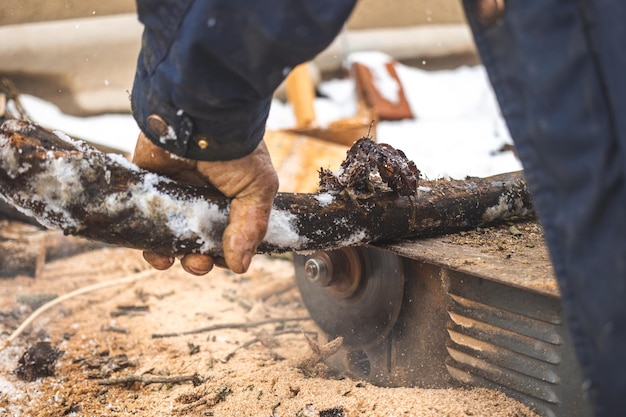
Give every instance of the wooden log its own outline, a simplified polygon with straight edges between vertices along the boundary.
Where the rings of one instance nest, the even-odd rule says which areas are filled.
[[[321,166],[336,171],[344,159],[349,146],[341,145],[301,134],[292,133],[283,130],[271,131],[267,130],[264,139],[280,181],[279,192],[292,192],[311,193],[319,191],[319,178],[318,171]]]
[[[286,91],[287,97],[292,106],[298,127],[303,128],[314,126],[316,119],[314,106],[315,96],[315,89],[309,68],[309,63],[305,62],[295,67],[287,77],[285,81]]]
[[[34,245],[31,238],[6,239],[0,235],[0,278],[7,278],[19,275],[23,275],[31,277],[36,277],[40,273],[45,261],[45,247],[36,243]]]
[[[9,119],[0,127],[0,196],[48,227],[62,230],[66,233],[112,244],[172,255],[194,252],[222,256],[221,237],[228,220],[229,200],[207,187],[198,187],[179,183],[138,168],[119,155],[102,153],[61,133],[48,131],[31,123]],[[517,173],[481,179],[473,178],[460,181],[434,181],[417,186],[417,171],[410,161],[402,160],[402,154],[388,146],[375,144],[362,139],[348,152],[348,158],[342,165],[343,177],[322,171],[326,189],[314,194],[280,193],[276,196],[266,237],[258,249],[259,253],[323,250],[401,238],[427,236],[471,228],[481,224],[532,215],[531,201],[521,174]],[[368,152],[377,154],[370,158]]]
[[[17,221],[0,220],[0,278],[5,278],[14,277],[20,275],[31,277],[36,277],[41,271],[45,263],[46,253],[46,247],[45,243],[47,234],[61,234],[58,232],[47,231],[39,226],[37,226]]]
[[[403,87],[395,68],[395,63],[389,56],[389,61],[381,62],[381,58],[377,56],[377,59],[368,65],[367,61],[361,62],[353,62],[352,67],[352,71],[356,86],[358,96],[378,115],[380,120],[394,120],[413,119],[414,117]],[[381,91],[381,88],[393,91]],[[385,86],[378,86],[381,82]],[[395,95],[395,97],[389,97],[390,94]]]
[[[87,251],[103,248],[107,244],[72,236],[65,236],[61,232],[48,230],[19,221],[11,221],[1,220],[0,225],[0,278],[11,278],[20,275],[36,278],[39,274],[46,262],[68,257]]]

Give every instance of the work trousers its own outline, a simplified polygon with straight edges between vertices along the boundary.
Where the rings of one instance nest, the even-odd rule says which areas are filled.
[[[589,396],[597,417],[626,416],[626,2],[621,0],[514,0],[464,0],[464,7],[483,63],[486,68],[521,161],[538,216],[543,228],[561,293],[564,312],[584,377],[583,387]]]

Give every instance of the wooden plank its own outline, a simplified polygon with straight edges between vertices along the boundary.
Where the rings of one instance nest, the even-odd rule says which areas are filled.
[[[336,172],[343,161],[349,148],[348,146],[332,143],[303,134],[285,131],[267,131],[264,139],[281,182],[279,192],[288,192],[313,193],[319,190],[319,167],[329,169]]]

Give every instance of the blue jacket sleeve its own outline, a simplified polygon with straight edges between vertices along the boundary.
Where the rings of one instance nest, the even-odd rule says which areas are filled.
[[[131,99],[133,114],[140,128],[154,143],[177,155],[198,160],[225,160],[239,158],[251,152],[262,139],[273,92],[295,65],[310,60],[329,45],[340,30],[357,0],[137,0],[139,18],[144,25],[144,32]],[[155,123],[153,115],[157,115],[166,123]]]

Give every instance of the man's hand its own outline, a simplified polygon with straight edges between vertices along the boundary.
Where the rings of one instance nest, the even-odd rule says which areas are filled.
[[[258,245],[263,239],[267,230],[268,220],[273,201],[278,189],[278,179],[264,141],[250,154],[237,160],[211,162],[190,160],[177,157],[155,145],[140,133],[132,161],[141,168],[164,175],[176,180],[197,185],[209,183],[226,196],[232,198],[229,221],[223,235],[224,260],[198,254],[187,254],[180,261],[186,271],[195,275],[203,275],[209,272],[215,264],[226,267],[239,274],[247,270]],[[167,269],[174,263],[174,259],[166,255],[144,252],[144,258],[156,269]]]

